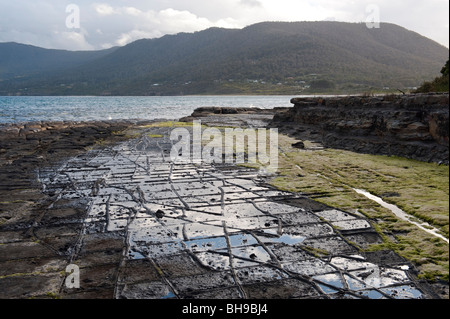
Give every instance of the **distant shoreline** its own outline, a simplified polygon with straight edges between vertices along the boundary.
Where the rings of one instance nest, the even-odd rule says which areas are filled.
[[[228,94],[191,94],[169,95],[35,95],[28,95],[24,94],[16,95],[12,94],[8,95],[0,95],[0,97],[94,97],[98,98],[107,97],[206,97],[211,96],[226,97],[230,97],[237,96],[235,97],[270,96],[311,97],[328,97],[361,96],[381,96],[389,94],[390,95],[401,95],[402,93],[395,90],[391,90],[393,91],[385,92],[380,91],[372,92],[346,93],[336,93],[328,92],[320,93],[320,92],[305,94],[300,93],[286,94],[277,94],[268,92],[266,93],[256,93],[242,94],[238,93]],[[409,94],[415,94],[413,93],[406,93]]]

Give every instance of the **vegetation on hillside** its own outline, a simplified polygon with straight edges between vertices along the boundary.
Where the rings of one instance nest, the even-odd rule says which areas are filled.
[[[369,29],[362,23],[323,22],[268,22],[255,24],[240,30],[213,28],[198,32],[167,35],[161,38],[140,40],[80,65],[67,62],[64,70],[26,74],[21,73],[19,78],[0,81],[0,94],[75,95],[156,95],[220,94],[292,94],[323,93],[356,93],[380,90],[385,91],[415,87],[438,74],[443,62],[448,58],[448,49],[418,34],[392,24],[382,24],[380,29]],[[2,74],[0,61],[0,79]]]
[[[429,82],[429,81],[423,83],[416,91],[417,93],[438,92],[449,92],[449,61],[448,59],[446,63],[444,66],[441,71],[441,75],[440,77],[436,77],[433,81]]]

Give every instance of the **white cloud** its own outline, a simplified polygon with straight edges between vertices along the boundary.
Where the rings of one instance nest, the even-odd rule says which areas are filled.
[[[240,4],[245,5],[252,7],[261,7],[264,5],[258,0],[240,0]]]
[[[121,31],[110,33],[109,37],[114,36],[114,39],[108,39],[109,43],[116,45],[122,46],[139,39],[160,37],[166,34],[173,34],[181,32],[192,32],[199,31],[214,26],[230,28],[237,27],[237,21],[231,18],[227,18],[216,21],[212,21],[204,17],[200,17],[187,10],[178,10],[171,8],[158,11],[152,10],[143,11],[134,7],[105,7],[102,5],[95,5],[95,11],[99,14],[99,18],[106,24],[110,23],[108,19],[115,20],[120,16],[120,27]],[[102,31],[101,33],[97,32],[97,35],[109,36]]]
[[[98,4],[94,6],[97,13],[101,16],[105,16],[110,15],[117,13],[117,11],[112,7],[107,4]]]
[[[116,40],[114,45],[123,46],[137,40],[145,38],[155,38],[163,36],[163,34],[159,31],[152,31],[154,32],[139,30],[132,30],[129,32],[120,34],[119,38]]]
[[[72,50],[93,50],[96,48],[86,40],[86,32],[68,31],[63,32],[55,32],[55,36],[53,41],[58,44],[58,47],[67,49]]]
[[[127,7],[125,8],[124,9],[125,13],[132,16],[138,16],[143,13],[142,12],[142,11],[134,7]]]
[[[194,14],[186,10],[180,11],[170,8],[160,11],[157,15],[165,29],[170,30],[174,30],[171,32],[175,32],[183,30],[189,32],[201,30],[209,27],[214,24],[206,18],[198,17]]]

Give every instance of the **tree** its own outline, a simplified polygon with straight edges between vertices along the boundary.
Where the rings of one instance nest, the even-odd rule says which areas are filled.
[[[448,59],[441,71],[442,76],[438,77],[437,77],[431,82],[428,81],[423,83],[415,92],[416,93],[440,92],[449,92],[449,61]]]
[[[447,60],[446,64],[444,66],[441,70],[441,74],[444,76],[447,76],[448,78],[449,74],[449,60]]]

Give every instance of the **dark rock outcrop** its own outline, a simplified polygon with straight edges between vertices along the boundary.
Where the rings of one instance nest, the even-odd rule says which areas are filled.
[[[178,121],[185,122],[190,122],[190,121],[213,116],[220,116],[250,114],[270,115],[274,115],[274,113],[277,108],[273,109],[264,109],[253,107],[229,107],[212,106],[208,107],[202,107],[196,108],[190,116],[182,118]],[[282,108],[283,110],[287,110],[287,108]]]
[[[361,96],[329,97],[323,98],[317,97],[295,98],[291,100],[295,107],[286,110],[277,112],[270,126],[279,128],[283,132],[300,138],[321,142],[324,146],[371,154],[394,155],[422,161],[441,163],[448,165],[449,159],[449,98],[448,94],[428,94],[396,95],[365,97]]]
[[[267,109],[248,107],[243,107],[239,108],[235,107],[200,107],[195,109],[191,116],[185,117],[178,120],[182,122],[189,122],[199,120],[204,124],[212,126],[224,126],[247,127],[266,127],[273,118],[276,113],[285,111],[289,108],[279,108]]]

